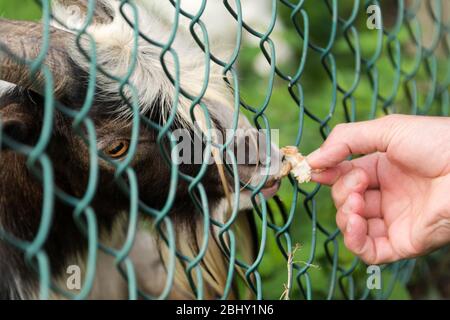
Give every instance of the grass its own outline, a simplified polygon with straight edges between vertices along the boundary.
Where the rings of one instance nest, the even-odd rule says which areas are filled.
[[[12,19],[25,20],[37,20],[41,17],[40,8],[36,1],[32,0],[19,0],[21,1],[13,0],[0,0],[0,16],[5,17]]]

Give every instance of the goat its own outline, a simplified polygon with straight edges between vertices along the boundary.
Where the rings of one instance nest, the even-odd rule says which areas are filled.
[[[121,14],[121,9],[129,21],[138,23],[141,34],[161,42],[166,41],[171,29],[171,22],[160,16],[151,1],[133,1],[140,12],[137,22],[129,5],[120,8],[118,0],[97,0],[94,15],[86,31],[96,43],[97,64],[107,73],[97,72],[94,99],[87,116],[95,126],[98,178],[95,195],[89,205],[95,213],[100,243],[118,249],[124,242],[127,234],[129,198],[116,181],[116,164],[131,156],[130,166],[136,174],[140,201],[151,208],[160,209],[165,206],[169,191],[170,166],[166,163],[157,143],[158,131],[141,121],[136,151],[132,152],[132,129],[135,118],[127,100],[132,100],[134,86],[141,116],[161,125],[166,124],[174,106],[179,106],[171,130],[186,129],[194,136],[197,127],[206,132],[206,115],[196,107],[195,116],[199,124],[194,123],[189,112],[191,101],[183,96],[176,96],[174,86],[165,73],[159,60],[162,49],[138,38],[135,67],[121,96],[120,85],[105,74],[123,77],[132,65],[132,53],[135,45],[133,28]],[[0,229],[17,239],[28,243],[34,240],[40,227],[44,195],[43,184],[27,164],[27,156],[20,152],[23,148],[12,148],[11,141],[25,148],[34,147],[39,140],[45,121],[46,77],[42,68],[33,75],[21,59],[33,60],[41,53],[44,34],[42,23],[4,20],[0,22],[0,125],[1,129],[0,178]],[[50,41],[44,62],[53,78],[53,94],[58,103],[75,112],[80,111],[86,99],[91,72],[89,59],[80,53],[79,45],[89,53],[90,41],[85,35],[77,42],[75,31],[87,22],[87,2],[77,0],[55,0],[52,5],[54,19],[49,32]],[[79,200],[84,195],[89,181],[92,155],[83,136],[89,134],[84,127],[80,135],[73,130],[71,117],[60,108],[53,108],[53,128],[44,153],[51,161],[55,188]],[[86,266],[88,241],[73,219],[74,207],[56,196],[52,206],[52,222],[43,247],[48,258],[53,283],[63,288],[68,265]],[[130,256],[134,264],[139,288],[149,295],[161,295],[166,278],[165,247],[155,234],[142,227],[137,233]],[[39,278],[26,261],[23,251],[0,237],[0,299],[35,299],[39,297]],[[196,255],[201,238],[202,221],[189,192],[189,183],[180,178],[169,214],[175,224],[177,249],[186,255]],[[219,132],[232,128],[235,112],[232,95],[222,76],[212,67],[208,87],[201,100],[205,104],[213,125]],[[227,197],[234,197],[235,193],[227,194],[226,189],[234,190],[234,178],[217,162],[209,164],[201,182],[207,193],[211,217],[220,222],[226,221],[230,207]],[[181,31],[172,45],[180,60],[181,87],[194,96],[200,94],[204,80],[203,51],[189,43],[191,39]],[[115,267],[113,257],[98,251],[95,280],[89,299],[119,299],[127,297],[126,283]],[[228,265],[211,227],[208,248],[202,264],[202,271],[205,281],[205,298],[210,299],[222,296],[225,285]],[[280,185],[274,169],[268,176],[267,165],[243,163],[238,165],[239,178],[254,187],[265,183],[262,193],[267,198],[274,195]],[[252,250],[248,237],[255,236],[246,212],[252,208],[249,190],[241,192],[239,223],[242,250]],[[175,282],[169,298],[196,298],[189,286],[181,263],[177,263]],[[179,172],[196,177],[203,164],[187,164],[179,165]],[[276,146],[272,146],[270,168],[281,165],[281,156]],[[242,114],[236,127],[247,130],[253,128]],[[171,72],[175,72],[173,59],[167,57],[166,64]],[[50,297],[56,299],[65,297],[54,291]],[[168,142],[163,140],[164,149],[170,150]],[[140,214],[142,224],[149,218]],[[237,298],[232,291],[228,298]],[[207,148],[203,142],[202,153]]]

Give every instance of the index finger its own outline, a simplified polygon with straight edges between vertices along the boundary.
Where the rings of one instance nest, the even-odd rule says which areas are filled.
[[[367,175],[369,182],[368,187],[371,189],[379,187],[378,172],[378,163],[383,155],[382,153],[377,152],[358,158],[354,159],[350,161],[345,160],[334,167],[326,169],[319,172],[312,172],[312,181],[327,185],[334,185],[340,178],[356,168],[362,169]]]

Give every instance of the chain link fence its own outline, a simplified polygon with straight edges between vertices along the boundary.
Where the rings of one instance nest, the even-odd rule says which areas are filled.
[[[135,32],[129,71],[124,75],[109,74],[98,61],[95,42],[88,32],[96,17],[96,0],[81,1],[87,14],[85,23],[75,30],[77,48],[88,63],[87,92],[81,108],[74,110],[55,98],[55,88],[50,68],[45,63],[50,44],[51,0],[41,0],[29,5],[38,5],[44,31],[40,55],[31,60],[15,57],[35,75],[44,74],[42,130],[37,141],[32,147],[22,145],[2,132],[1,141],[18,153],[25,155],[27,168],[40,182],[42,189],[42,204],[39,227],[31,240],[19,238],[7,230],[0,228],[0,241],[19,250],[29,266],[28,272],[37,274],[39,281],[39,298],[46,299],[56,294],[75,299],[88,298],[99,274],[97,267],[99,252],[107,255],[126,281],[126,290],[128,298],[171,298],[181,275],[188,286],[188,297],[200,299],[210,298],[207,249],[215,244],[219,248],[225,272],[223,286],[215,291],[213,298],[300,299],[352,299],[408,297],[405,287],[414,266],[414,261],[404,261],[382,267],[381,288],[371,290],[367,285],[366,266],[346,250],[334,220],[334,211],[327,188],[311,183],[299,186],[293,178],[285,179],[277,197],[266,201],[260,193],[262,186],[251,190],[254,199],[261,199],[260,205],[253,201],[252,231],[233,228],[242,215],[236,206],[225,221],[216,221],[211,214],[204,179],[207,163],[203,163],[197,175],[184,175],[168,156],[167,197],[163,208],[154,208],[140,200],[139,177],[131,164],[135,155],[139,126],[143,123],[157,131],[157,140],[164,154],[164,140],[175,146],[172,130],[177,110],[176,105],[162,124],[141,114],[135,84],[129,82],[136,68],[138,47],[143,44],[161,49],[158,58],[176,96],[190,101],[189,112],[194,122],[196,108],[204,111],[209,125],[211,121],[203,98],[209,84],[208,71],[218,68],[223,81],[232,88],[235,114],[241,109],[256,128],[264,130],[270,138],[270,129],[279,129],[281,145],[297,145],[304,154],[318,147],[337,123],[372,119],[384,114],[397,113],[425,114],[448,116],[450,72],[448,3],[444,1],[344,1],[332,0],[310,1],[266,0],[259,5],[268,5],[269,19],[262,27],[246,20],[251,1],[227,0],[198,1],[194,11],[186,9],[183,1],[169,0],[171,8],[170,33],[165,42],[149,37],[137,22],[140,7],[132,0],[110,1],[118,4],[120,14]],[[123,225],[127,229],[123,244],[115,248],[100,242],[97,212],[92,208],[97,195],[104,186],[99,181],[99,157],[94,124],[89,115],[95,101],[96,76],[100,74],[116,84],[124,104],[130,108],[133,137],[127,157],[122,162],[114,162],[116,182],[130,204]],[[55,283],[46,247],[54,218],[56,201],[72,208],[73,218],[87,241],[82,288],[75,293]],[[73,132],[84,137],[90,161],[85,192],[79,195],[67,194],[58,187],[52,159],[47,155],[56,112],[71,120]],[[150,295],[140,288],[136,265],[130,257],[141,217],[150,220],[145,227],[159,234],[166,254],[164,283],[158,295]],[[201,220],[198,247],[189,254],[180,251],[176,223],[170,213],[176,202],[176,189],[181,180],[186,182],[196,209],[192,214]],[[187,27],[191,39],[202,52],[205,76],[199,95],[193,95],[183,88],[178,53],[173,44],[182,27]],[[216,16],[211,20],[232,19],[231,29],[224,24],[219,33],[232,39],[223,55],[214,45],[214,32],[209,33],[211,21],[206,18],[210,6],[219,7],[222,16]],[[256,245],[251,256],[243,256],[243,233],[250,232]],[[229,143],[216,146],[207,138],[206,145],[230,154]],[[1,43],[1,54],[11,54],[7,43]],[[233,164],[229,169],[236,178],[239,174]],[[283,59],[281,41],[289,55]],[[276,31],[282,23],[281,35]]]

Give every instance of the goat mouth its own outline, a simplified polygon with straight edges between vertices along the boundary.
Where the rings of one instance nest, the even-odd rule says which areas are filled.
[[[281,185],[281,181],[277,180],[274,181],[269,183],[264,187],[260,190],[261,193],[266,200],[267,200],[275,196],[279,189]],[[244,190],[242,193],[247,195],[249,196],[253,193],[249,190]],[[258,202],[259,202],[259,198],[257,195],[256,200]]]

